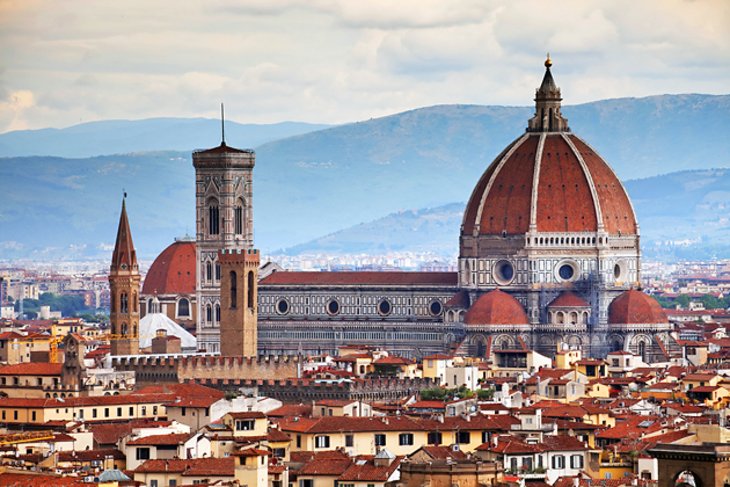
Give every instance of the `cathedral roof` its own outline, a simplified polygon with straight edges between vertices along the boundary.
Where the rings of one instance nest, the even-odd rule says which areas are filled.
[[[113,253],[111,267],[113,269],[120,269],[123,265],[128,269],[132,269],[137,267],[137,260],[127,215],[125,198],[123,200],[115,246]]]
[[[609,324],[659,324],[668,322],[668,318],[661,306],[655,299],[641,291],[635,290],[629,290],[624,292],[614,299],[609,306],[608,313],[608,320]]]
[[[237,153],[253,153],[253,151],[249,149],[240,149],[229,146],[223,141],[219,146],[213,148],[202,150],[195,151],[196,154],[214,154]]]
[[[530,120],[527,132],[509,145],[488,167],[477,184],[466,207],[462,227],[462,236],[494,235],[501,236],[539,232],[591,232],[604,231],[612,235],[638,235],[636,218],[628,196],[620,181],[606,162],[584,141],[569,131],[567,121],[560,113],[560,90],[556,86],[550,70],[551,63],[546,62],[545,78],[536,95],[536,115]]]
[[[142,295],[164,295],[168,294],[187,295],[194,295],[196,283],[196,245],[194,241],[184,240],[177,240],[170,245],[161,253],[157,256],[146,275],[142,291]]]
[[[529,320],[521,304],[513,297],[509,294],[498,289],[495,289],[481,296],[472,306],[467,312],[464,319],[464,323],[468,325],[507,325],[528,324]]]
[[[564,291],[549,304],[548,303],[548,307],[569,307],[573,308],[580,307],[588,307],[591,305],[582,298],[573,292],[569,291]]]
[[[398,271],[388,272],[300,272],[280,271],[272,273],[261,281],[260,285],[318,285],[335,286],[339,285],[348,286],[358,285],[389,286],[457,286],[458,276],[456,272],[404,272]]]

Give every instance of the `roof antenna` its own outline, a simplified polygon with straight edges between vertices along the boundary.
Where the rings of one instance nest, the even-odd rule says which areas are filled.
[[[221,145],[224,146],[226,145],[225,140],[225,128],[224,109],[224,105],[225,104],[221,103],[221,120],[222,140]]]

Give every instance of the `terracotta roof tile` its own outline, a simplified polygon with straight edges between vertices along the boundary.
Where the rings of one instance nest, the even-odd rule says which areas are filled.
[[[173,472],[186,476],[234,477],[234,463],[235,459],[232,457],[225,458],[174,459],[164,460],[147,460],[133,472],[138,473]]]
[[[27,362],[12,365],[0,366],[0,375],[37,376],[61,376],[62,364],[58,363]]]
[[[127,442],[127,445],[138,446],[151,446],[174,445],[178,445],[183,443],[189,439],[192,435],[185,433],[181,434],[173,434],[153,435],[141,437]]]

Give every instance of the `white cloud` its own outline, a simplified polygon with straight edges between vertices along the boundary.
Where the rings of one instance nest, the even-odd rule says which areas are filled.
[[[715,0],[688,2],[681,0],[618,0],[611,2],[567,0],[558,3],[537,1],[419,0],[354,2],[347,0],[275,0],[179,2],[173,0],[112,2],[29,0],[21,2],[0,2],[0,65],[0,131],[68,125],[99,119],[133,119],[160,116],[216,116],[218,101],[225,100],[231,119],[243,122],[271,122],[290,120],[336,123],[358,120],[437,103],[529,104],[542,75],[542,61],[546,51],[553,53],[556,77],[568,104],[601,98],[684,92],[727,93],[730,82],[730,2]]]

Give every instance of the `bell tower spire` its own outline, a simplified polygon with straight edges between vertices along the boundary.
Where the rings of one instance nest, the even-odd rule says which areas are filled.
[[[135,355],[139,353],[139,292],[140,274],[126,210],[126,192],[123,200],[116,240],[109,275],[111,305],[110,310],[111,335],[111,355]]]
[[[527,132],[569,132],[568,120],[562,116],[560,109],[562,100],[560,88],[556,84],[552,76],[551,71],[552,61],[548,52],[547,58],[544,64],[546,69],[541,85],[536,91],[535,99],[536,105],[535,115],[528,122]]]

